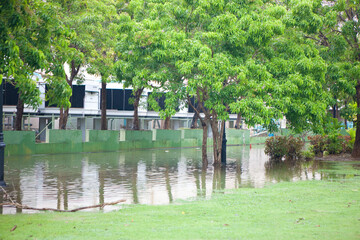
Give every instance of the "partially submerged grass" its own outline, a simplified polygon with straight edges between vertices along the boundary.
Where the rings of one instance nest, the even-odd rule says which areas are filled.
[[[360,178],[354,173],[353,177],[341,179],[334,181],[301,181],[292,183],[286,182],[267,186],[262,189],[254,189],[246,188],[235,190],[229,194],[215,194],[211,200],[201,200],[161,206],[132,205],[115,212],[105,213],[91,213],[87,212],[67,213],[51,213],[4,215],[0,215],[0,239],[342,239],[360,239]],[[335,168],[336,173],[342,172],[339,168]],[[348,171],[348,165],[342,169]],[[11,231],[16,226],[15,230]]]

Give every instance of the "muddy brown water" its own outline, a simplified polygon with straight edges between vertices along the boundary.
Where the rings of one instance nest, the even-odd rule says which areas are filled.
[[[277,166],[269,167],[266,163],[269,159],[264,153],[263,145],[251,147],[247,146],[227,147],[227,165],[222,168],[215,168],[210,163],[206,169],[202,169],[201,158],[201,149],[197,148],[185,149],[165,149],[102,153],[71,154],[53,155],[39,155],[15,157],[6,157],[5,162],[5,180],[7,184],[6,190],[14,201],[31,207],[42,208],[73,209],[79,207],[114,201],[122,199],[126,200],[125,204],[148,204],[152,205],[167,204],[177,201],[201,198],[210,198],[214,192],[225,192],[229,189],[249,187],[260,188],[268,184],[284,181],[320,180],[327,175],[320,170],[328,167],[328,163],[321,161],[314,161],[297,164],[284,163]],[[31,213],[36,211],[17,209],[5,206],[0,208],[1,214]],[[114,206],[107,206],[100,211],[109,211],[121,208],[122,204]],[[0,193],[0,202],[4,201],[4,195]],[[99,211],[98,207],[88,211]],[[211,154],[211,149],[209,149],[209,157]]]

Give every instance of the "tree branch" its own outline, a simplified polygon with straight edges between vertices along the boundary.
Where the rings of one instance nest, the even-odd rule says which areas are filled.
[[[23,204],[9,202],[5,203],[0,203],[0,206],[10,206],[15,207],[19,209],[33,210],[40,211],[46,211],[65,212],[74,212],[87,209],[93,208],[97,208],[106,206],[111,205],[115,205],[122,202],[124,202],[127,200],[118,200],[118,201],[107,203],[100,204],[88,206],[77,208],[70,210],[65,210],[50,208],[38,208],[30,207],[26,205],[21,205]]]
[[[5,196],[10,202],[0,203],[0,206],[10,206],[15,207],[19,209],[33,210],[42,211],[46,211],[65,212],[74,212],[86,209],[102,207],[110,205],[115,205],[122,202],[124,202],[127,200],[120,200],[112,202],[99,204],[95,205],[88,206],[77,208],[70,210],[65,210],[50,208],[39,208],[31,207],[17,203],[11,198],[4,188],[0,186],[1,190],[4,192]]]
[[[310,39],[320,42],[321,40],[314,37],[309,36],[305,35],[304,36],[304,37]]]
[[[341,21],[346,22],[346,20],[341,16],[341,12],[340,14],[339,12],[338,17]]]
[[[205,123],[203,119],[201,118],[200,113],[197,108],[195,108],[190,99],[190,97],[188,94],[187,98],[189,105],[193,108],[199,119],[202,125],[206,124]],[[200,105],[201,108],[202,103],[199,102],[198,104]]]

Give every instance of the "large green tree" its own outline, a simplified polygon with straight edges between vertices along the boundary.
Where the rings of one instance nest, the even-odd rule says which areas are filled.
[[[177,45],[173,55],[174,63],[183,80],[184,94],[197,100],[203,115],[194,107],[199,116],[204,116],[203,121],[209,123],[212,130],[213,138],[214,164],[218,165],[221,161],[222,140],[225,122],[229,117],[229,112],[240,113],[248,125],[262,124],[270,128],[275,128],[273,121],[285,115],[293,128],[299,131],[309,129],[320,131],[321,122],[326,113],[327,104],[323,103],[326,98],[323,86],[326,66],[315,46],[309,46],[291,29],[287,29],[283,23],[287,15],[287,8],[266,2],[256,1],[240,4],[235,1],[171,1],[166,8],[173,28],[183,38],[177,38],[182,43]],[[168,80],[176,80],[175,77]]]
[[[338,1],[310,1],[298,0],[287,2],[291,12],[288,18],[288,25],[295,27],[302,31],[304,38],[310,39],[318,45],[321,55],[329,67],[326,78],[328,86],[334,99],[332,103],[334,110],[339,105],[343,105],[347,106],[348,101],[357,103],[356,116],[356,136],[352,154],[353,157],[360,157],[360,61],[360,46],[359,37],[360,27],[359,23],[360,11],[360,4],[359,0],[349,1],[342,0]]]
[[[14,85],[17,89],[19,94],[17,106],[17,111],[15,123],[15,130],[21,130],[22,124],[22,118],[25,104],[35,109],[41,104],[40,96],[40,92],[37,87],[36,81],[32,74],[37,70],[45,69],[48,64],[45,55],[50,51],[51,43],[51,37],[53,36],[55,23],[53,16],[55,13],[54,9],[49,3],[41,1],[5,1],[1,3],[0,14],[0,50],[1,58],[0,69],[1,81],[3,76],[6,78],[9,83]]]
[[[63,77],[70,88],[72,88],[74,81],[80,82],[84,80],[80,69],[87,66],[94,50],[94,44],[96,35],[92,35],[99,24],[98,20],[103,17],[101,11],[94,11],[99,8],[95,8],[97,1],[82,1],[72,0],[68,1],[56,0],[51,0],[50,3],[57,7],[57,16],[62,23],[58,30],[65,33],[67,37],[59,42],[54,42],[53,52],[51,56],[52,65],[49,71],[54,78],[55,81]],[[59,128],[65,130],[68,118],[70,105],[67,100],[58,102],[65,105],[58,105],[60,111]],[[64,71],[64,64],[69,65],[69,71]],[[56,87],[61,84],[55,83]],[[55,103],[58,100],[54,99]],[[68,96],[67,94],[62,96]]]
[[[159,15],[163,14],[158,8],[164,5],[158,3],[139,1],[131,1],[127,7],[127,11],[120,15],[119,34],[117,48],[118,55],[115,68],[118,81],[123,82],[125,87],[132,87],[134,96],[133,100],[134,110],[134,116],[132,129],[137,130],[140,128],[139,124],[138,109],[141,96],[145,88],[150,89],[161,89],[163,85],[167,80],[172,78],[172,73],[167,65],[168,54],[167,39],[168,33],[164,30],[168,25]]]
[[[94,74],[100,75],[101,79],[101,130],[107,130],[106,105],[106,88],[107,84],[111,79],[116,58],[115,52],[116,40],[117,24],[119,16],[118,15],[118,11],[125,5],[113,0],[103,0],[101,1],[94,1],[89,4],[89,15],[93,17],[92,24],[88,26],[93,38],[90,56],[87,67],[87,72]]]

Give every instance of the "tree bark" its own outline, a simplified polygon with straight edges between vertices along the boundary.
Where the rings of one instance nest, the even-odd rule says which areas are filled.
[[[198,102],[198,106],[196,109],[194,106],[191,102],[190,98],[188,96],[188,102],[190,106],[194,109],[195,113],[200,121],[203,129],[203,133],[202,148],[202,166],[203,170],[207,168],[208,164],[207,153],[207,136],[208,138],[207,131],[208,127],[207,125],[207,121],[203,119],[200,115],[200,108],[202,107],[202,103]]]
[[[223,164],[222,163],[222,145],[223,137],[225,129],[225,121],[222,122],[221,125],[220,131],[219,131],[217,119],[213,119],[210,119],[213,136],[213,147],[214,157],[214,161],[213,165],[215,166]]]
[[[72,60],[70,66],[71,68],[70,73],[71,73],[69,78],[66,74],[66,80],[69,86],[72,88],[74,78],[76,77],[79,72],[80,68],[80,65],[76,65],[74,60]],[[69,108],[65,109],[62,107],[61,106],[60,110],[59,129],[61,129],[65,130],[68,119],[69,113]]]
[[[202,143],[202,164],[203,168],[206,168],[208,166],[207,151],[207,140],[208,136],[207,133],[208,129],[207,124],[204,120],[202,123],[203,134]]]
[[[238,112],[236,121],[235,125],[235,129],[240,129],[241,127],[241,120],[242,116],[241,118],[241,113],[239,113]]]
[[[222,165],[221,164],[221,155],[222,143],[221,145],[222,139],[222,133],[219,133],[218,125],[218,121],[215,119],[210,119],[211,126],[213,135],[213,147],[214,161],[213,165],[216,166]]]
[[[199,118],[199,116],[198,112],[200,112],[200,103],[198,103],[197,110],[196,112],[195,110],[195,112],[192,119],[191,128],[192,129],[198,128],[197,121]]]
[[[65,109],[62,106],[60,109],[59,127],[59,129],[65,130],[66,128],[67,123],[69,114],[69,108]]]
[[[191,128],[190,126],[191,129],[196,129],[198,127],[197,123],[198,117],[197,113],[194,113],[191,124]]]
[[[107,100],[106,91],[106,85],[107,85],[106,81],[102,81],[101,98],[101,130],[107,130],[108,128],[107,123],[107,119],[106,114],[107,116],[106,109],[107,111],[106,106],[107,105],[106,98]]]
[[[133,104],[134,108],[134,117],[132,129],[135,130],[140,130],[140,125],[138,113],[138,109],[141,96],[142,92],[143,92],[144,88],[140,88],[136,90],[134,94],[135,95],[135,99]]]
[[[352,153],[352,157],[357,158],[359,158],[360,156],[360,114],[358,110],[356,124],[356,132],[355,141]],[[357,108],[359,109],[360,107],[360,81],[358,81],[358,83],[356,87],[356,96]]]
[[[16,109],[17,108],[15,124],[15,131],[21,131],[22,129],[22,121],[24,109],[24,104],[22,100],[21,99],[21,93],[19,92],[18,100]]]
[[[170,117],[166,117],[166,118],[163,122],[162,129],[168,130],[169,128],[170,130]]]
[[[344,119],[345,129],[348,129],[347,119],[346,118]],[[345,110],[347,107],[347,101],[345,101]]]

